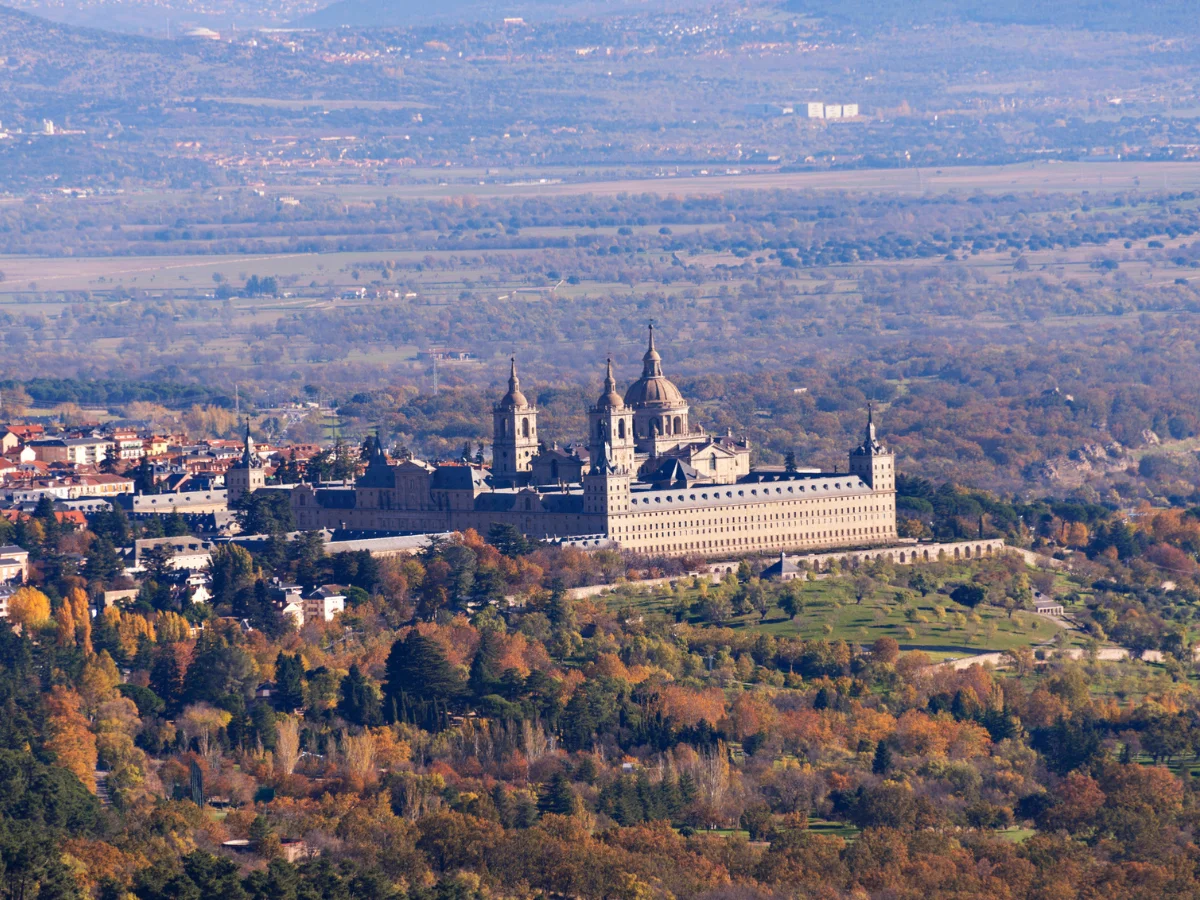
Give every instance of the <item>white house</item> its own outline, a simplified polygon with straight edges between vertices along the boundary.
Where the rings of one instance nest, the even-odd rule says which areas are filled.
[[[319,622],[331,622],[335,616],[343,611],[345,606],[345,596],[340,591],[340,587],[333,585],[324,585],[313,590],[304,600],[304,623]]]

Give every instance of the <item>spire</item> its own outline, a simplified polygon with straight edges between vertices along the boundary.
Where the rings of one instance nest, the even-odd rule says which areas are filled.
[[[508,392],[499,404],[500,408],[508,409],[528,406],[528,400],[520,389],[519,379],[517,375],[514,356],[510,360],[510,375],[508,381]]]
[[[251,433],[249,416],[245,420],[245,425],[243,447],[242,466],[246,468],[261,466],[261,461],[254,452],[254,443]]]
[[[611,357],[607,363],[607,368],[603,391],[596,404],[595,410],[621,409],[624,405],[621,395],[617,392],[615,380],[613,374]]]
[[[662,377],[661,357],[655,348],[654,331],[654,325],[652,321],[649,325],[649,337],[648,348],[643,358],[644,365],[643,372],[643,378]]]
[[[875,426],[873,419],[873,403],[868,403],[868,418],[864,433],[864,439],[862,444],[855,450],[855,454],[866,455],[882,454],[887,452],[885,448],[878,442]]]

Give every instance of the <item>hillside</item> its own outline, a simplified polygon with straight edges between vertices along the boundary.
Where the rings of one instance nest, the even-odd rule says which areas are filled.
[[[1018,25],[1171,35],[1194,34],[1198,27],[1194,5],[1176,0],[1142,4],[1133,0],[1056,0],[1035,4],[1008,0],[912,0],[900,4],[876,0],[789,0],[785,6],[789,11],[811,15],[868,33],[884,28],[964,21],[1001,25]]]

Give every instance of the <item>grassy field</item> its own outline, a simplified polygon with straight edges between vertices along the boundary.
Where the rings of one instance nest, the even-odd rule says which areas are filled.
[[[1070,645],[1082,641],[1078,633],[1065,631],[1052,620],[1027,611],[1018,611],[1010,617],[1000,608],[984,605],[972,610],[954,603],[946,594],[932,593],[924,597],[915,591],[884,584],[858,603],[851,578],[825,578],[803,583],[804,610],[793,621],[775,604],[761,619],[757,611],[734,616],[724,623],[728,627],[804,639],[844,640],[856,644],[869,644],[881,637],[894,637],[904,650],[924,650],[939,660],[1046,644],[1061,636]],[[673,592],[622,591],[612,597],[611,604],[649,616],[670,616],[680,598],[693,605],[688,620],[695,624],[705,624],[698,605],[700,589],[684,585]]]

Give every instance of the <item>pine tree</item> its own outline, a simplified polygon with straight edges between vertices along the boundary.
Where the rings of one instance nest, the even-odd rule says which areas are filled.
[[[352,665],[346,677],[342,679],[339,689],[338,713],[349,723],[360,726],[372,726],[380,724],[382,718],[380,710],[380,700],[374,688],[363,674],[357,665]]]
[[[496,631],[486,628],[482,633],[480,644],[470,666],[468,685],[471,692],[477,699],[498,691],[502,674],[499,664],[501,647]]]
[[[403,641],[397,640],[392,646],[386,665],[385,695],[390,701],[394,700],[397,708],[438,701],[446,702],[456,699],[462,689],[461,680],[435,642],[422,636],[414,627]]]
[[[572,815],[579,811],[580,802],[565,774],[560,771],[554,775],[539,799],[539,809],[544,813],[550,813],[562,815]]]
[[[879,775],[885,774],[891,766],[892,760],[892,754],[890,749],[884,740],[878,740],[875,751],[872,766],[873,773]]]
[[[293,656],[280,652],[277,657],[275,687],[272,696],[272,700],[277,709],[289,712],[295,709],[302,708],[305,704],[304,666],[298,653]]]

